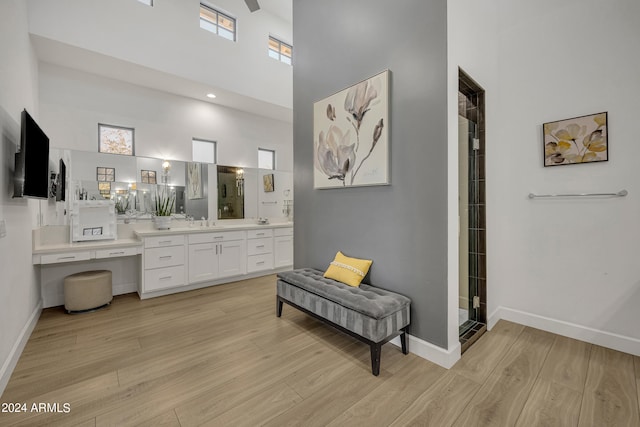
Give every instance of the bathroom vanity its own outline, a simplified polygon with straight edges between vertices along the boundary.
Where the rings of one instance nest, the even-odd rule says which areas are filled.
[[[176,221],[170,230],[155,230],[150,222],[131,224],[118,224],[118,238],[113,240],[70,242],[68,226],[52,226],[42,227],[33,231],[33,264],[38,266],[44,309],[64,304],[63,281],[67,275],[83,271],[103,269],[113,271],[113,295],[135,292],[143,299],[266,275],[289,269],[293,267],[293,224],[289,222],[262,225],[246,222],[236,222],[208,227],[183,221]]]

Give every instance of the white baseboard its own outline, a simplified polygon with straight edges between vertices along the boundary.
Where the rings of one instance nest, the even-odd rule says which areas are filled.
[[[429,343],[419,338],[407,334],[408,342],[408,348],[409,352],[447,369],[451,368],[461,357],[461,346],[459,342],[450,350],[447,350]],[[389,342],[401,348],[400,338],[397,337]]]
[[[0,396],[2,395],[16,366],[22,352],[32,332],[36,325],[42,310],[42,300],[40,300],[27,321],[12,348],[7,358],[4,362],[0,371]]]
[[[488,327],[490,329],[501,319],[507,320],[516,323],[586,342],[638,356],[640,356],[640,340],[635,338],[625,336],[580,325],[504,307],[499,307],[489,316]]]

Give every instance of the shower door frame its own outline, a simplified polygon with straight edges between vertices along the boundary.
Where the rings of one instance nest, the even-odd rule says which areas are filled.
[[[469,191],[467,197],[469,208],[468,234],[469,254],[469,311],[471,320],[471,310],[475,310],[474,319],[463,323],[459,328],[459,335],[463,352],[486,331],[487,315],[486,256],[486,197],[485,156],[486,152],[485,127],[485,90],[459,67],[459,92],[467,101],[463,103],[459,102],[459,115],[476,124],[476,134],[477,142],[469,144]],[[473,295],[480,299],[477,308],[473,309]]]

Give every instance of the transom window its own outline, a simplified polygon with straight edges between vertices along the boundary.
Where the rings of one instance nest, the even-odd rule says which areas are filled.
[[[192,158],[194,162],[207,163],[217,163],[216,142],[207,140],[192,138]]]
[[[275,170],[275,151],[273,150],[264,149],[258,148],[258,168],[263,169],[268,169]]]
[[[206,30],[214,33],[229,40],[236,41],[236,19],[201,3],[200,6],[200,27]]]
[[[275,59],[290,65],[292,64],[292,52],[293,48],[292,46],[281,41],[274,37],[270,36],[269,39],[269,45],[268,52],[269,56]]]

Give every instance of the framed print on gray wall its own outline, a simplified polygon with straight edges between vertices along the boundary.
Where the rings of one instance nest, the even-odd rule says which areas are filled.
[[[543,123],[544,159],[544,167],[553,166],[608,161],[608,127],[607,122],[608,116],[607,112],[603,112],[584,116],[547,123]]]
[[[320,189],[333,188],[342,188],[354,186],[389,185],[389,85],[390,71],[386,70],[324,99],[314,103],[314,188]]]

